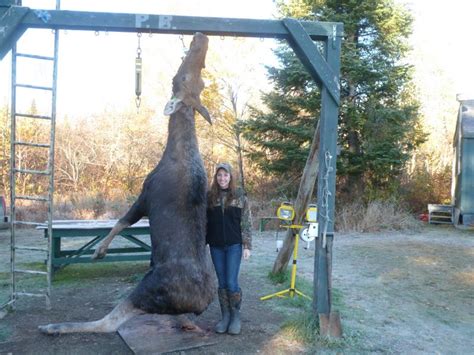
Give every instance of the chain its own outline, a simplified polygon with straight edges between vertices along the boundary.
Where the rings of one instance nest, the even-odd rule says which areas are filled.
[[[322,247],[326,249],[327,239],[326,237],[328,225],[331,221],[329,215],[329,198],[331,194],[329,190],[329,174],[335,169],[331,165],[332,157],[329,151],[325,151],[325,167],[326,171],[323,180],[323,197],[322,195],[323,200],[322,205],[324,212],[323,219],[325,220],[324,225],[323,234]]]
[[[141,55],[142,51],[140,43],[141,38],[142,34],[138,31],[137,36],[138,38],[137,55],[135,63],[135,88],[136,96],[135,100],[137,109],[137,113],[138,113],[141,103],[141,92],[142,70],[142,60]]]

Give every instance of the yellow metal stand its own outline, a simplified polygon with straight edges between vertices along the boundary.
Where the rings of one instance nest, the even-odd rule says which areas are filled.
[[[312,299],[295,288],[296,283],[297,257],[298,252],[298,248],[299,234],[295,234],[295,244],[293,254],[293,262],[291,275],[290,288],[271,294],[263,296],[259,299],[263,301],[275,297],[285,297],[286,294],[289,294],[290,297],[293,298],[295,294],[306,298],[310,300]],[[292,225],[288,226],[283,226],[288,228],[299,229],[303,226],[300,225]]]

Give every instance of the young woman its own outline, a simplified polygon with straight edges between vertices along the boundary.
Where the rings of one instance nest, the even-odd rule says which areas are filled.
[[[215,327],[216,333],[240,334],[241,327],[240,316],[240,310],[242,295],[238,280],[242,255],[246,259],[250,258],[251,251],[250,215],[247,199],[243,191],[236,190],[230,164],[225,163],[219,163],[216,168],[208,195],[207,224],[207,242],[210,246],[211,255],[218,279],[218,297],[222,314],[222,318]]]

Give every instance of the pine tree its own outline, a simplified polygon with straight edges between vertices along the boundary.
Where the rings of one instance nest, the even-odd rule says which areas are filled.
[[[338,161],[338,176],[344,192],[393,192],[397,179],[412,151],[425,139],[418,122],[418,107],[411,82],[411,67],[402,61],[408,51],[407,38],[410,34],[412,20],[408,12],[389,0],[344,1],[340,0],[293,0],[279,6],[283,16],[310,20],[344,22],[344,34],[341,63],[341,101],[339,123],[339,144],[341,151]],[[268,69],[269,76],[275,86],[274,91],[265,95],[264,100],[270,112],[255,111],[252,119],[245,126],[246,137],[256,148],[248,154],[264,169],[278,175],[284,174],[287,170],[302,172],[320,107],[319,91],[296,57],[285,44],[276,53],[282,67]]]

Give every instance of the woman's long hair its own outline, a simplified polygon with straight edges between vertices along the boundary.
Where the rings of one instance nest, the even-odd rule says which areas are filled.
[[[208,207],[215,206],[219,201],[219,196],[221,188],[217,182],[217,173],[221,170],[227,171],[221,168],[216,171],[213,177],[212,181],[211,186],[208,193]],[[228,191],[227,193],[225,207],[228,207],[231,202],[236,196],[236,190],[234,178],[232,172],[229,172],[230,176]]]

